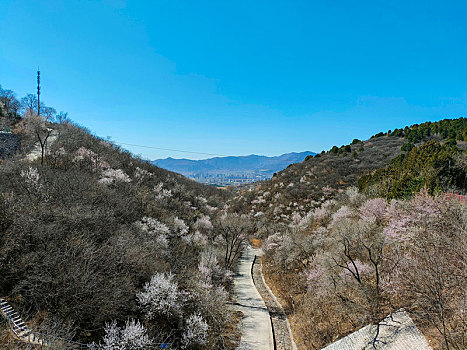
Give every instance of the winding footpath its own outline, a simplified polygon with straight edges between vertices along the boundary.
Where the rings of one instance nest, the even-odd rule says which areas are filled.
[[[261,249],[255,249],[249,246],[244,250],[239,262],[238,272],[234,280],[234,294],[236,297],[235,308],[243,312],[242,327],[242,336],[239,349],[242,350],[295,350],[296,348],[287,318],[281,306],[267,285],[262,275],[260,257],[263,255]]]
[[[234,304],[235,308],[243,313],[242,326],[242,335],[239,349],[244,350],[269,350],[274,349],[272,330],[269,313],[264,301],[254,285],[251,272],[253,263],[257,254],[260,254],[260,250],[248,246],[243,252],[239,260],[238,271],[234,281],[234,294],[236,298]]]

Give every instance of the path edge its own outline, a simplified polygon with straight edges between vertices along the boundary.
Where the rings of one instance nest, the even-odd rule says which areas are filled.
[[[261,267],[260,272],[260,273],[262,280],[262,281],[268,292],[272,297],[286,317],[286,323],[289,334],[290,339],[292,344],[293,350],[297,350],[297,346],[294,340],[293,335],[288,317],[283,308],[281,304],[276,297],[266,282]],[[255,255],[255,259],[256,261],[256,257]],[[261,264],[262,266],[262,261]]]

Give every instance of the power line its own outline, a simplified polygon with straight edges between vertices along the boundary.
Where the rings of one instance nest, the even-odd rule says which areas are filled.
[[[142,145],[126,143],[122,142],[110,141],[116,144],[131,146],[145,148],[161,150],[169,151],[173,151],[177,152],[195,154],[204,155],[215,156],[224,157],[228,157],[231,155],[226,155],[210,153],[192,151],[163,148],[159,147]]]

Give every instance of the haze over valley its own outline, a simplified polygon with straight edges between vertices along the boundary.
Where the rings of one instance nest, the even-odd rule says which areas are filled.
[[[179,159],[169,158],[156,160],[151,163],[165,169],[179,173],[198,182],[213,185],[223,186],[248,184],[253,182],[270,179],[274,173],[284,169],[291,164],[303,161],[306,157],[315,155],[316,153],[305,151],[307,152],[289,153],[273,157],[259,156],[259,155],[219,157],[202,160]]]

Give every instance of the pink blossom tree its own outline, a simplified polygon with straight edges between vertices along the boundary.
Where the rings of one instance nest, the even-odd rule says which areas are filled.
[[[365,220],[374,219],[379,222],[381,222],[385,219],[387,210],[387,203],[386,199],[382,198],[373,198],[375,199],[370,199],[366,201],[360,206],[359,210],[361,218]]]

